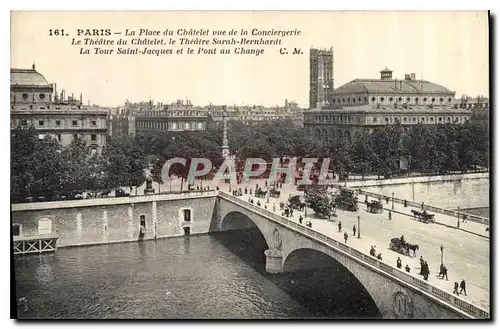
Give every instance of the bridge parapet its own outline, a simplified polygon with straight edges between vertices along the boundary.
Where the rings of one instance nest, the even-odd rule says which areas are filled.
[[[268,210],[240,199],[222,191],[218,191],[218,196],[241,206],[282,225],[289,229],[305,235],[309,238],[315,240],[360,263],[367,267],[372,267],[375,271],[379,271],[397,280],[401,281],[408,286],[423,292],[435,299],[462,311],[472,318],[489,318],[489,312],[474,305],[462,299],[429,284],[388,264],[382,262],[347,245],[333,239],[323,234],[278,215]]]

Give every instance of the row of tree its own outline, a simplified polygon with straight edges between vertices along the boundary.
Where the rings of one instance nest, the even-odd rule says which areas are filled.
[[[408,162],[407,172],[434,173],[472,169],[478,166],[489,168],[489,135],[487,122],[472,122],[462,125],[417,125],[405,130],[401,125],[388,125],[360,135],[349,143],[318,140],[306,134],[303,128],[297,127],[290,119],[251,125],[247,125],[236,122],[231,123],[229,131],[230,150],[238,159],[261,158],[269,161],[273,158],[290,156],[322,158],[329,157],[331,168],[341,175],[351,173],[363,175],[375,174],[380,175],[394,174],[401,170],[400,160]],[[209,158],[216,169],[223,161],[221,153],[222,131],[220,127],[213,126],[208,131],[180,132],[154,132],[132,136],[118,136],[110,138],[101,154],[90,156],[88,147],[82,142],[75,142],[70,146],[60,149],[58,141],[48,138],[39,141],[36,131],[32,129],[17,129],[11,133],[11,194],[13,198],[22,199],[42,196],[47,199],[53,199],[63,195],[85,190],[98,191],[123,187],[136,187],[145,183],[144,169],[150,164],[154,165],[153,173],[155,181],[161,182],[161,169],[166,160],[175,157],[181,157],[187,160],[187,166],[176,165],[171,168],[170,174],[186,178],[189,168],[189,159],[196,157]]]

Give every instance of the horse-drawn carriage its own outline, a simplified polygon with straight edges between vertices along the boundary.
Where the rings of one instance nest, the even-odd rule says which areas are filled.
[[[405,241],[404,242],[404,238],[392,238],[390,242],[389,248],[393,251],[397,252],[404,255],[411,256],[409,251],[412,250],[414,255],[415,257],[416,255],[416,250],[419,250],[419,246],[417,245],[410,244]]]
[[[382,213],[383,211],[383,207],[382,202],[375,200],[367,202],[366,201],[367,208],[370,213]]]
[[[272,187],[268,192],[270,197],[277,198],[281,197],[280,196],[280,192],[281,193],[279,190],[274,187]]]
[[[290,196],[288,199],[288,203],[292,209],[298,210],[302,210],[306,207],[306,203],[304,198],[299,195],[293,195],[295,196]]]
[[[257,187],[259,188],[256,188],[255,193],[255,197],[259,198],[263,198],[267,196],[268,191],[261,188],[261,187]]]
[[[344,209],[350,211],[357,211],[358,209],[358,205],[356,192],[354,190],[346,189],[340,189],[340,194],[336,196],[335,201],[335,206],[341,209]]]
[[[423,222],[427,224],[431,222],[434,223],[435,221],[434,216],[436,215],[427,213],[425,210],[422,212],[415,210],[411,210],[414,216],[414,218],[421,222]]]

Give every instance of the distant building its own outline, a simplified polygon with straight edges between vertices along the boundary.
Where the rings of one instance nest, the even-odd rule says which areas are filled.
[[[333,47],[328,50],[311,48],[310,51],[310,77],[309,100],[309,108],[311,109],[320,107],[329,103],[334,89],[334,70]]]
[[[77,140],[82,140],[96,152],[100,152],[105,145],[107,132],[107,111],[83,105],[81,93],[79,101],[72,96],[67,97],[64,90],[58,95],[55,84],[49,84],[43,75],[36,71],[34,64],[32,69],[11,69],[10,77],[11,129],[15,129],[20,126],[25,127],[33,127],[38,131],[40,139],[51,136],[58,140],[63,147]]]
[[[190,101],[178,100],[170,105],[164,105],[160,103],[153,104],[153,102],[132,103],[127,102],[123,108],[119,109],[115,115],[110,115],[111,135],[129,135],[134,136],[139,133],[154,131],[202,131],[207,129],[208,117],[207,109],[193,106]]]
[[[386,68],[380,72],[380,79],[356,79],[339,87],[332,93],[329,105],[322,108],[305,111],[304,116],[304,125],[307,132],[312,135],[323,140],[350,141],[357,135],[378,126],[399,123],[404,126],[424,124],[464,123],[468,121],[472,114],[470,110],[455,107],[455,92],[435,83],[415,79],[415,74],[406,74],[404,79],[396,79],[392,77],[392,71]]]
[[[289,102],[286,98],[284,106],[265,107],[260,105],[247,105],[239,106],[235,105],[231,106],[217,105],[211,105],[205,107],[214,122],[218,125],[222,124],[224,109],[228,117],[228,121],[238,121],[246,124],[250,124],[268,121],[292,119],[297,126],[303,126],[303,110],[294,102]]]

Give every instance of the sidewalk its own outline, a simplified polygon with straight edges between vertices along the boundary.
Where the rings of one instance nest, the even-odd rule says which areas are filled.
[[[307,218],[312,224],[312,229],[328,236],[337,241],[344,243],[344,231],[349,234],[347,245],[360,252],[369,255],[370,248],[372,245],[376,246],[376,253],[382,253],[383,262],[395,268],[398,256],[402,261],[402,267],[401,271],[404,271],[404,267],[408,264],[411,269],[409,274],[424,280],[422,276],[418,275],[420,268],[419,256],[415,257],[411,257],[400,254],[393,251],[388,248],[388,242],[381,245],[381,241],[375,239],[366,234],[366,232],[361,231],[361,240],[354,236],[353,237],[352,226],[357,224],[356,219],[339,214],[339,218],[343,224],[342,232],[338,232],[338,222],[314,218],[314,211],[308,207],[307,212]],[[445,279],[439,279],[438,275],[439,271],[439,263],[433,261],[430,265],[430,274],[427,283],[449,293],[453,293],[453,285],[455,281],[459,282],[464,278],[449,271],[449,282]],[[489,311],[489,291],[473,285],[466,280],[467,284],[467,296],[461,294],[459,298]],[[277,210],[273,213],[280,215],[282,211],[279,208],[279,202],[288,199],[289,194],[282,190],[282,195],[277,199],[270,198],[269,203],[267,202],[267,198],[259,199],[263,208],[267,203],[267,209],[272,212],[274,202]],[[395,212],[398,210],[403,214],[410,213],[409,207],[405,209],[403,205],[398,205],[402,208],[397,208],[398,204],[394,204]],[[294,216],[287,218],[297,223],[300,215],[304,216],[304,212],[294,211]],[[243,195],[240,199],[248,201],[248,195]],[[304,217],[303,225],[307,221]],[[398,214],[392,216],[404,216]],[[421,225],[433,225],[423,223]],[[449,216],[437,214],[442,216],[449,217]],[[465,223],[468,224],[478,224],[476,223]]]
[[[489,239],[489,232],[490,231],[486,232],[487,225],[482,224],[475,222],[470,221],[462,222],[462,219],[460,219],[460,225],[459,229],[465,232],[477,235]],[[394,213],[399,213],[408,216],[409,219],[413,220],[417,220],[412,213],[411,210],[421,211],[420,208],[408,206],[406,207],[402,204],[394,202],[394,209],[392,209],[392,202],[390,199],[388,204],[386,201],[382,200],[383,204],[383,208],[388,211],[392,211]],[[423,225],[430,225],[437,224],[446,226],[452,228],[457,228],[458,219],[454,217],[445,214],[435,213],[431,211],[426,212],[430,214],[434,214],[435,223],[426,224],[422,222]],[[364,194],[359,196],[360,207],[363,207],[365,198]],[[368,201],[379,200],[376,198],[368,197]]]

